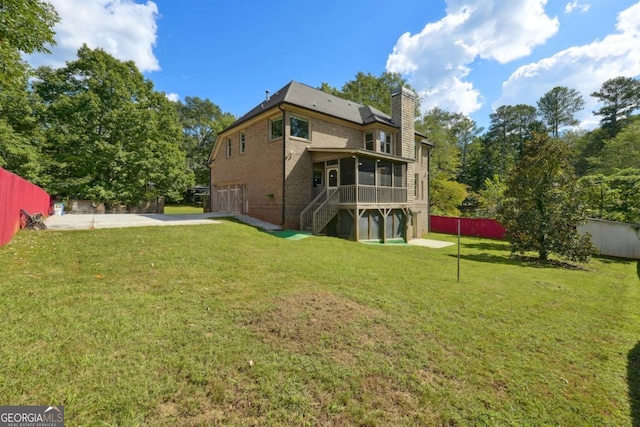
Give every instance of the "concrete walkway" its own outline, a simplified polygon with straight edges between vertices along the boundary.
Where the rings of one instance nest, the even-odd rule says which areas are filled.
[[[110,228],[118,228],[152,226],[187,225],[210,224],[221,224],[216,218],[227,218],[232,217],[249,225],[268,231],[280,230],[280,227],[245,215],[214,213],[205,213],[201,214],[179,214],[175,215],[157,214],[71,214],[49,217],[44,221],[49,230],[80,230]]]
[[[427,247],[431,248],[438,249],[454,245],[455,243],[440,241],[431,239],[417,238],[409,241],[408,243],[411,245]]]

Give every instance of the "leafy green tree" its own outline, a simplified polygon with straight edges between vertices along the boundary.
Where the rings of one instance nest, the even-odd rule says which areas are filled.
[[[499,176],[504,178],[514,163],[523,146],[524,142],[531,138],[532,131],[539,131],[541,124],[537,119],[537,111],[535,107],[524,104],[519,104],[515,106],[507,105],[498,107],[495,112],[490,115],[491,123],[488,132],[487,137],[493,139],[492,146],[499,147]]]
[[[457,215],[459,214],[458,208],[467,196],[466,185],[456,182],[461,170],[461,151],[459,146],[464,133],[473,132],[474,124],[470,119],[462,114],[448,112],[436,107],[426,112],[416,123],[416,130],[426,135],[429,141],[434,144],[434,148],[431,152],[430,171],[431,195],[430,199],[432,208],[435,213]]]
[[[223,113],[219,106],[207,99],[202,99],[198,97],[186,97],[184,103],[179,102],[178,110],[183,130],[182,148],[186,154],[188,167],[193,171],[196,184],[209,185],[209,170],[207,162],[218,133],[231,124],[236,119],[231,113]]]
[[[487,148],[488,141],[485,134],[475,137],[472,143],[468,145],[464,172],[459,175],[459,182],[466,184],[474,192],[478,192],[483,186],[486,180],[499,173],[494,166],[499,164],[499,160],[492,157],[498,152]]]
[[[42,161],[40,150],[42,140],[34,110],[37,106],[37,99],[28,92],[27,87],[30,70],[26,63],[22,61],[21,55],[37,52],[47,52],[47,44],[55,44],[53,28],[59,17],[49,3],[35,0],[3,0],[0,5],[0,166],[38,184],[43,184]]]
[[[387,114],[391,115],[391,95],[392,91],[399,87],[406,87],[410,89],[412,88],[403,77],[397,73],[384,72],[378,77],[370,73],[358,72],[354,79],[347,82],[339,90],[323,82],[319,89],[327,93],[364,105],[371,106]],[[419,115],[419,100],[416,101],[416,115]]]
[[[579,182],[582,189],[581,196],[588,216],[607,220],[634,223],[640,222],[640,169],[623,169],[608,177],[602,174],[589,175],[581,178]]]
[[[162,93],[154,91],[152,83],[144,78],[132,61],[121,62],[100,49],[92,50],[83,45],[78,51],[78,59],[57,70],[46,67],[38,68],[38,80],[34,84],[34,89],[46,105],[42,118],[47,141],[45,152],[49,158],[48,173],[53,178],[48,191],[62,196],[91,199],[109,204],[123,203],[131,205],[160,196],[179,198],[182,192],[194,183],[192,173],[186,168],[185,155],[180,148],[182,136],[176,105]]]
[[[28,75],[26,65],[21,59],[22,53],[48,52],[46,44],[55,45],[53,27],[59,19],[53,7],[47,2],[36,0],[3,0],[0,7],[0,93],[10,87],[24,89]]]
[[[458,182],[435,178],[431,180],[431,213],[437,215],[445,215],[456,216],[460,215],[459,207],[468,196],[467,190],[465,185]]]
[[[460,152],[461,160],[460,170],[457,177],[458,182],[464,183],[467,174],[469,155],[469,147],[474,141],[478,140],[479,136],[483,129],[478,127],[475,121],[464,115],[460,114],[452,130],[457,140],[457,145]]]
[[[640,108],[640,81],[633,78],[621,76],[605,81],[600,90],[592,93],[591,96],[595,97],[605,105],[593,113],[602,117],[601,122],[601,127],[608,132],[609,137],[615,137],[621,129],[619,121],[622,118],[629,117],[636,109]]]
[[[43,168],[44,160],[41,151],[43,143],[43,138],[40,126],[36,119],[36,112],[40,105],[36,97],[25,90],[9,90],[0,94],[2,98],[2,117],[0,117],[0,166],[38,185],[45,185],[47,181]]]
[[[614,173],[618,170],[633,168],[640,169],[640,120],[631,124],[618,133],[616,137],[610,140],[606,141],[598,159],[591,159],[598,171],[606,175],[610,175]]]
[[[576,126],[579,122],[575,118],[575,114],[584,108],[585,103],[579,92],[574,89],[570,89],[566,87],[557,86],[542,96],[537,103],[539,113],[547,127],[548,130],[554,138],[558,138],[560,128],[566,126]]]
[[[578,176],[583,176],[594,173],[596,170],[596,163],[600,156],[606,140],[608,136],[607,132],[601,128],[597,128],[582,135],[575,141],[574,146],[575,155],[574,160],[574,164],[575,170]]]
[[[460,129],[459,125],[466,117],[461,114],[450,113],[437,107],[435,107],[424,114],[416,123],[416,130],[426,135],[428,140],[434,144],[435,148],[431,152],[431,176],[437,178],[448,180],[455,180],[461,165],[461,155],[458,145],[458,136],[456,131]]]
[[[586,220],[584,209],[580,201],[577,179],[570,163],[571,149],[561,141],[544,134],[536,134],[532,140],[525,142],[522,154],[508,179],[503,202],[498,210],[498,219],[507,230],[506,236],[510,243],[512,253],[524,253],[528,251],[537,251],[541,260],[547,260],[552,253],[573,261],[586,262],[594,252],[594,248],[590,240],[590,236],[578,234],[576,226]]]
[[[482,216],[489,218],[497,218],[498,214],[498,210],[504,198],[504,194],[506,190],[506,183],[501,179],[499,175],[494,175],[493,179],[485,178],[484,188],[479,191],[480,200],[479,200]]]

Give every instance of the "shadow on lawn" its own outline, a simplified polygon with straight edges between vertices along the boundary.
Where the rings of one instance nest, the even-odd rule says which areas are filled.
[[[474,243],[462,244],[466,248],[475,249],[485,251],[509,251],[509,244],[502,242],[481,242],[479,243]]]
[[[478,262],[517,266],[539,268],[547,268],[556,269],[560,268],[574,270],[584,270],[585,267],[557,260],[551,260],[543,261],[538,258],[518,255],[505,256],[493,255],[485,253],[480,254],[468,254],[460,256],[460,259]],[[457,255],[451,254],[450,257],[457,258]]]
[[[637,265],[637,275],[640,280],[640,260],[638,260]]]
[[[632,425],[634,427],[640,427],[640,340],[628,354],[627,377],[629,392],[629,399],[631,411]]]
[[[461,255],[460,258],[464,260],[479,262],[496,264],[517,265],[524,265],[524,264],[508,256],[501,256],[482,253],[483,254]],[[457,255],[451,253],[450,257],[457,258]]]

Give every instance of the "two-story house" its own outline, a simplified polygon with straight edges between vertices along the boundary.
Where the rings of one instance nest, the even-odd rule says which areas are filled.
[[[219,134],[209,160],[211,175],[211,209],[215,212],[241,213],[291,229],[309,230],[316,234],[323,234],[357,240],[385,241],[392,239],[408,240],[428,232],[429,208],[429,152],[431,145],[424,136],[415,132],[415,93],[402,87],[392,93],[392,117],[371,107],[336,97],[311,87],[292,81],[240,118]]]

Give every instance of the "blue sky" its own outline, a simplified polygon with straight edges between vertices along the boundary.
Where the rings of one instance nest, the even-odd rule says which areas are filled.
[[[225,111],[240,116],[263,100],[266,90],[273,92],[293,80],[316,87],[324,81],[338,88],[361,71],[379,75],[385,71],[400,72],[420,94],[424,110],[436,106],[452,112],[463,112],[483,126],[488,125],[489,115],[499,105],[532,104],[554,86],[567,86],[581,92],[588,106],[578,115],[582,128],[592,128],[599,120],[590,113],[598,106],[589,93],[599,89],[604,80],[621,75],[637,77],[640,73],[640,0],[363,0],[308,2],[285,0],[260,1],[164,0],[50,0],[62,18],[56,29],[58,43],[49,55],[39,54],[25,58],[33,65],[59,66],[74,58],[78,47],[85,42],[92,48],[100,47],[122,60],[134,60],[144,75],[173,100],[193,96],[210,99]]]

